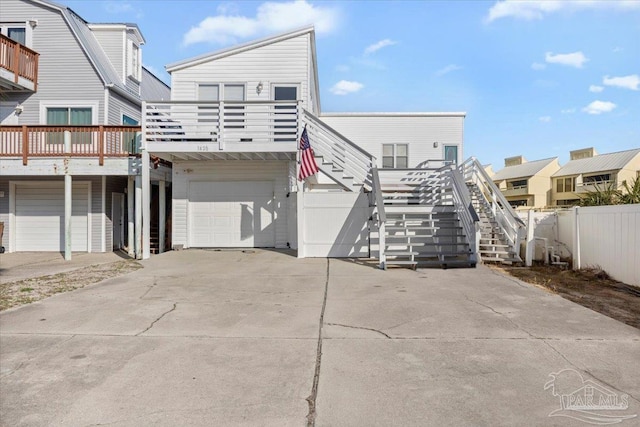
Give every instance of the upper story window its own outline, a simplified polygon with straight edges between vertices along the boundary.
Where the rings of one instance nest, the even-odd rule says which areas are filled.
[[[128,68],[127,72],[128,76],[139,82],[141,79],[142,72],[141,63],[141,51],[138,45],[136,45],[133,41],[129,40],[127,52],[128,62],[127,61]]]
[[[245,84],[233,84],[229,83],[221,84],[204,83],[198,85],[197,97],[199,101],[205,101],[216,102],[221,100],[226,101],[236,101],[240,102],[245,101]],[[224,117],[225,128],[243,128],[245,118],[244,105],[239,105],[232,102],[224,106]],[[219,111],[219,104],[205,105],[198,107],[198,122],[216,122]]]
[[[608,173],[606,174],[600,174],[588,176],[583,176],[583,184],[589,184],[606,183],[612,181],[612,174]]]
[[[507,189],[522,189],[527,187],[527,180],[525,179],[523,180],[518,180],[508,181],[507,184]]]
[[[382,148],[383,153],[382,160],[382,168],[408,168],[408,144],[383,144]]]
[[[25,46],[30,47],[32,43],[31,42],[31,26],[24,22],[20,23],[0,23],[0,33],[5,36]]]
[[[575,177],[571,177],[567,178],[557,178],[555,179],[556,185],[556,192],[560,193],[565,192],[574,192],[575,190],[575,185],[576,181]]]

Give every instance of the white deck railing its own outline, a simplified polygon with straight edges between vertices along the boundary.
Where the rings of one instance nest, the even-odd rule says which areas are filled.
[[[295,151],[300,113],[300,101],[227,101],[211,102],[189,101],[144,102],[143,111],[143,127],[145,143],[160,144],[190,143],[207,144],[216,144],[220,150],[224,149],[226,144],[246,144],[283,143],[291,145],[291,151]]]
[[[474,264],[478,259],[478,255],[480,239],[480,232],[479,217],[472,203],[472,199],[462,174],[457,168],[451,166],[449,170],[445,172],[443,182],[444,186],[451,188],[451,197],[453,201],[454,209],[457,214],[468,241],[471,255],[471,260]]]

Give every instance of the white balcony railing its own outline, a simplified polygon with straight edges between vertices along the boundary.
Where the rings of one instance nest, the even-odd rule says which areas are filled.
[[[143,142],[153,149],[161,149],[163,145],[178,149],[181,145],[185,147],[195,144],[203,151],[230,151],[243,148],[254,149],[258,146],[265,147],[279,147],[278,151],[288,147],[289,151],[295,151],[300,117],[300,101],[228,101],[210,102],[171,101],[167,102],[148,102],[143,105]]]

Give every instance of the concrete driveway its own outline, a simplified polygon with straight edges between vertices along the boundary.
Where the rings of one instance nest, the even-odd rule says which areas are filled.
[[[488,268],[445,270],[391,270],[384,272],[348,260],[296,259],[288,253],[272,251],[215,251],[191,250],[162,254],[144,262],[145,268],[124,276],[0,314],[0,424],[8,426],[36,425],[113,426],[239,425],[304,426],[309,416],[318,426],[505,425],[586,425],[571,408],[562,411],[559,394],[574,395],[590,383],[598,393],[607,390],[621,402],[619,410],[593,409],[589,416],[618,417],[623,425],[637,425],[640,412],[640,331],[531,286],[495,273]],[[553,390],[543,390],[551,374],[570,369],[557,375]]]

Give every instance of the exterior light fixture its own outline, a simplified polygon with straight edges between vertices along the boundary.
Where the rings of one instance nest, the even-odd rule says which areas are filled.
[[[437,148],[439,143],[436,141],[437,142],[433,142],[433,147],[436,148]]]
[[[260,95],[263,89],[263,84],[261,80],[256,87],[256,91],[258,95]]]

